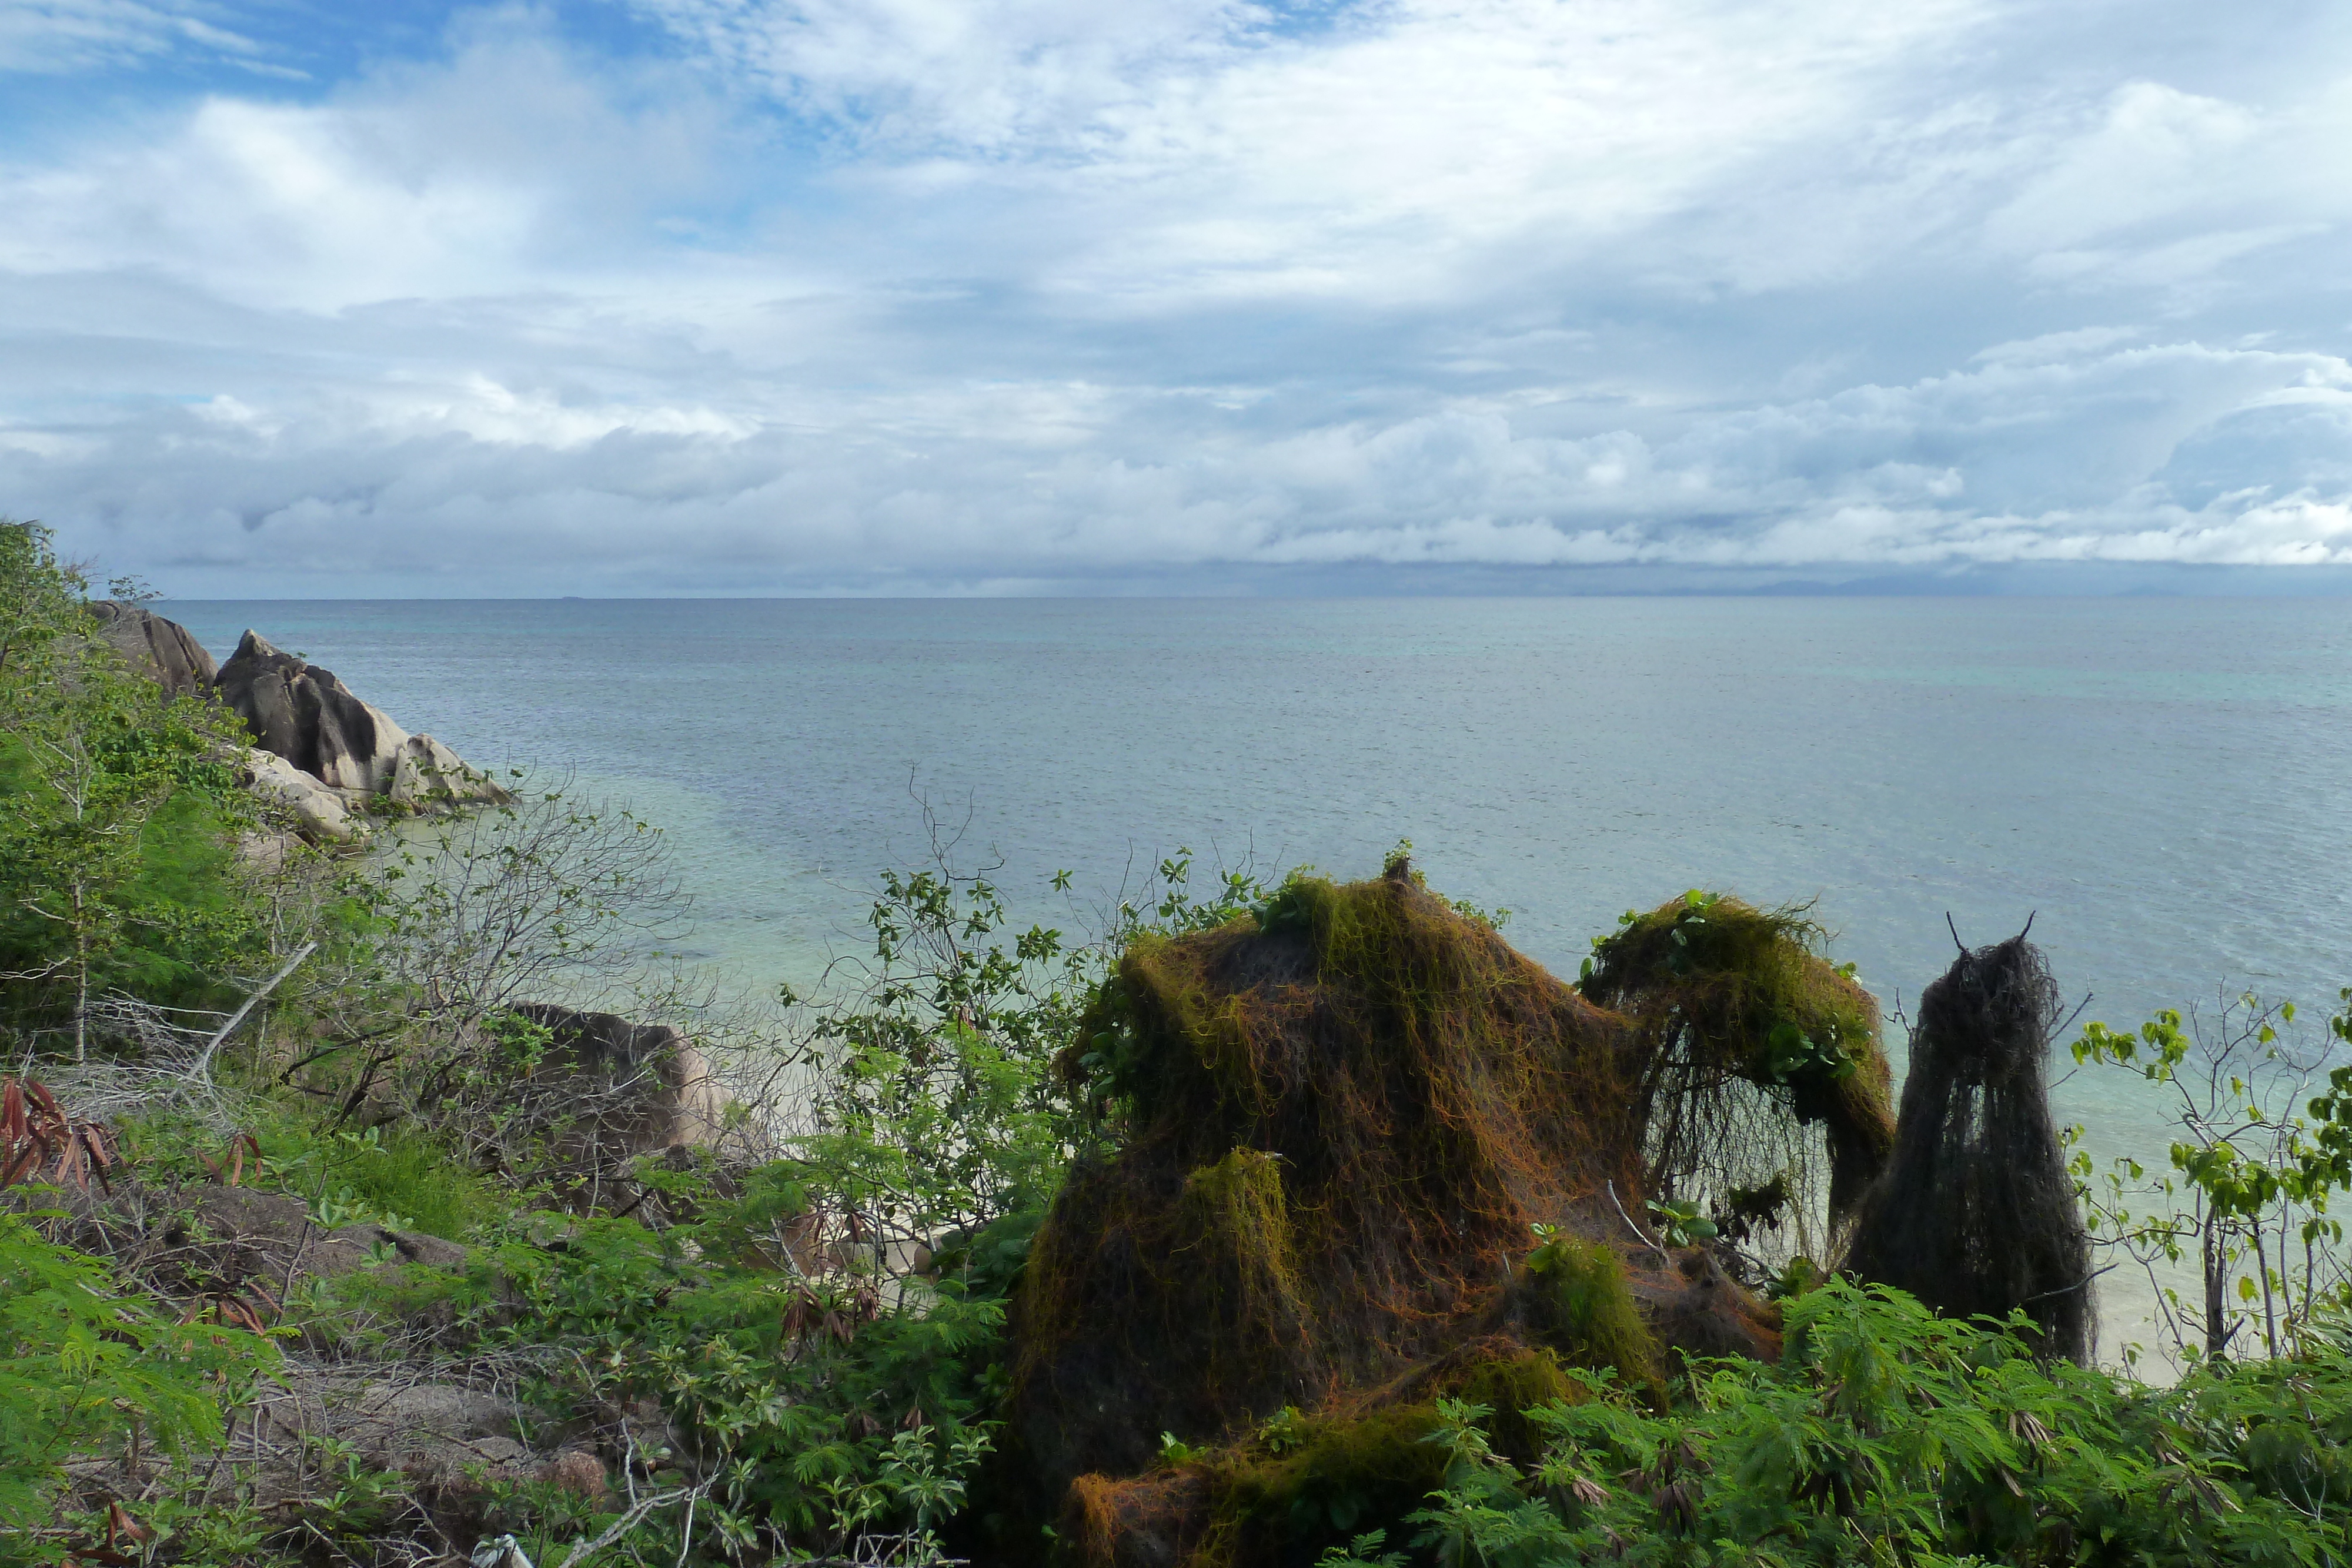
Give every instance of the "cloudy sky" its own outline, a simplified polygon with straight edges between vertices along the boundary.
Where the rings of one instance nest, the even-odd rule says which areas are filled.
[[[74,549],[184,595],[918,591],[1412,579],[1494,582],[1953,572],[2013,563],[2352,565],[2352,7],[2318,1],[2067,0],[735,0],[354,6],[326,0],[0,0],[0,512],[50,521]]]

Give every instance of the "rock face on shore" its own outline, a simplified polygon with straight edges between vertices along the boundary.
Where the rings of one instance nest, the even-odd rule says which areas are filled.
[[[541,1082],[560,1075],[575,1088],[571,1133],[579,1155],[607,1166],[683,1144],[709,1142],[717,1133],[725,1101],[699,1051],[677,1030],[666,1025],[642,1025],[613,1013],[575,1009],[556,1004],[522,1002],[512,1010],[549,1032],[549,1051],[536,1075]]]
[[[300,835],[314,841],[347,841],[363,834],[362,809],[379,803],[411,810],[443,810],[509,800],[509,793],[429,734],[411,734],[349,690],[332,673],[280,651],[248,628],[226,665],[219,665],[186,629],[135,603],[100,600],[89,604],[100,635],[134,668],[155,681],[168,697],[211,695],[239,715],[256,737],[256,746],[238,759],[241,780],[255,795],[290,814]]]
[[[360,836],[362,825],[353,820],[341,795],[280,757],[257,747],[247,749],[238,765],[239,779],[253,795],[290,813],[301,835],[314,841],[347,842]]]
[[[168,696],[200,694],[212,688],[217,673],[215,660],[186,630],[135,603],[112,601],[93,601],[89,607],[99,622],[100,634],[133,666],[155,680]]]
[[[214,685],[224,703],[245,718],[261,749],[277,756],[350,800],[373,795],[412,809],[506,800],[506,792],[429,735],[410,735],[376,707],[357,697],[331,672],[280,651],[248,629],[232,657],[219,671]]]

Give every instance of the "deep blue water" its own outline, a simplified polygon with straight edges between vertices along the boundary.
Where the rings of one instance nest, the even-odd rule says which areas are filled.
[[[1580,599],[1577,600],[173,602],[160,606],[224,657],[247,625],[329,667],[406,727],[434,732],[475,763],[569,767],[670,827],[700,903],[706,951],[760,980],[811,978],[827,946],[850,947],[874,873],[923,853],[919,792],[965,829],[963,859],[993,850],[1024,909],[1068,924],[1043,883],[1060,866],[1097,894],[1179,844],[1273,870],[1305,862],[1341,876],[1369,875],[1402,835],[1437,889],[1515,912],[1505,934],[1565,974],[1620,911],[1703,884],[1768,903],[1809,898],[1882,999],[1910,998],[1950,960],[1947,911],[1971,945],[2033,925],[2070,997],[2095,993],[2088,1015],[2119,1024],[2238,987],[2328,1005],[2352,977],[2352,626],[2341,600]],[[2103,1148],[2163,1149],[2161,1126],[2125,1083],[2076,1078],[2061,1095]]]

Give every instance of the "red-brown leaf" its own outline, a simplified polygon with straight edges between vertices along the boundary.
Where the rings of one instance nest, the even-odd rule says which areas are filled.
[[[155,1531],[135,1520],[119,1500],[109,1504],[107,1531],[110,1546],[121,1538],[139,1543],[152,1539]]]

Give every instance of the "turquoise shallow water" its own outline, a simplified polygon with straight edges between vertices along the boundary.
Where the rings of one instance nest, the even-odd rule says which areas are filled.
[[[1506,935],[1565,974],[1621,910],[1705,884],[1767,902],[1810,897],[1882,999],[1909,998],[1950,959],[1948,910],[1971,944],[2014,933],[2030,912],[2063,986],[2116,1024],[2242,986],[2318,1004],[2352,977],[2352,616],[2328,600],[1418,599],[1392,601],[446,601],[163,604],[221,656],[247,625],[335,670],[357,693],[480,763],[569,767],[670,827],[700,905],[704,950],[756,980],[809,980],[830,946],[849,948],[874,872],[923,852],[919,794],[962,822],[966,857],[1001,853],[1003,883],[1034,913],[1068,922],[1042,884],[1058,866],[1097,893],[1179,844],[1273,869],[1306,861],[1341,875],[1369,874],[1401,835],[1442,891],[1516,911]],[[2061,1111],[2089,1122],[2097,1148],[2162,1152],[2162,1124],[2126,1083],[2077,1078],[2061,1090]]]

